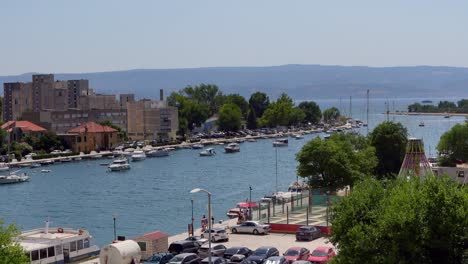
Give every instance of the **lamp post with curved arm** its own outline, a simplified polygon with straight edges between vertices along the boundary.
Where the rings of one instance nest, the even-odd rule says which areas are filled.
[[[208,228],[209,232],[208,233],[209,251],[208,252],[208,263],[210,264],[212,263],[211,248],[211,232],[212,228],[211,215],[211,193],[204,189],[198,188],[196,188],[190,191],[190,193],[192,193],[205,192],[208,196],[208,224],[209,222]]]

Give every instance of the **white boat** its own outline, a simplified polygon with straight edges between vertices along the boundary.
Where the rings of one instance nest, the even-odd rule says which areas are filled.
[[[40,173],[47,173],[51,172],[51,170],[45,169],[44,169],[40,171],[42,172]]]
[[[193,146],[192,144],[192,149],[201,149],[205,146],[202,144],[194,144]]]
[[[36,163],[31,163],[31,167],[34,168],[35,168],[43,166],[39,163],[35,162]]]
[[[147,152],[146,156],[149,157],[162,157],[169,156],[170,151],[166,149],[155,149],[148,152]]]
[[[25,182],[29,181],[30,177],[25,174],[17,175],[14,173],[12,173],[8,175],[1,175],[0,178],[0,184],[8,184]]]
[[[286,138],[279,138],[273,141],[273,147],[284,147],[288,146],[288,139]]]
[[[64,162],[70,162],[73,160],[70,158],[65,158],[60,161]]]
[[[121,171],[130,169],[130,165],[125,157],[120,157],[122,158],[115,159],[108,167],[110,171]]]
[[[242,138],[238,138],[234,141],[237,143],[244,143],[245,141],[246,140]]]
[[[77,157],[73,158],[73,160],[78,161],[82,160],[82,157]]]
[[[100,154],[95,151],[91,151],[90,154],[91,158],[96,159],[102,158],[102,154]]]
[[[240,147],[238,143],[230,143],[223,149],[225,149],[225,153],[231,153],[240,152]]]
[[[99,254],[99,247],[91,243],[91,236],[87,230],[80,229],[60,228],[62,227],[54,228],[50,227],[47,220],[45,228],[41,228],[22,232],[19,236],[14,239],[25,250],[31,264],[73,263]]]
[[[293,137],[297,140],[299,140],[304,138],[305,137],[301,134],[297,134]]]
[[[146,159],[146,155],[145,155],[144,151],[140,150],[135,150],[131,156],[132,162],[138,161],[142,161],[142,160]]]
[[[9,170],[9,167],[7,163],[0,163],[0,172],[7,171]]]
[[[255,142],[258,141],[254,138],[249,138],[245,141],[250,142]]]
[[[199,153],[200,156],[212,156],[216,154],[215,150],[213,149],[215,148],[208,148],[204,150]]]
[[[54,163],[54,161],[52,160],[43,160],[39,162],[41,165],[49,165]]]

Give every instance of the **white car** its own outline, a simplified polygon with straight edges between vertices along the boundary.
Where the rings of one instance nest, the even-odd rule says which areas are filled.
[[[232,227],[231,230],[232,233],[250,233],[255,235],[262,234],[268,234],[270,230],[270,226],[268,225],[263,225],[258,222],[254,221],[247,221]]]
[[[212,228],[211,231],[211,240],[212,242],[223,241],[228,241],[229,239],[228,233],[222,228]],[[209,230],[205,230],[201,235],[201,238],[209,239]]]
[[[54,150],[49,154],[60,154],[63,153],[59,150]]]

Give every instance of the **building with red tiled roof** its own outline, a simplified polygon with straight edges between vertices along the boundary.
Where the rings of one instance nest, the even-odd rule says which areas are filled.
[[[168,239],[169,235],[160,231],[155,231],[142,235],[132,239],[138,243],[141,249],[142,259],[147,259],[155,253],[162,252],[166,252],[168,248]]]
[[[17,141],[21,140],[23,137],[29,135],[37,137],[41,136],[43,133],[47,131],[46,129],[31,122],[27,121],[8,121],[1,126],[1,130],[2,129],[6,131],[8,135],[6,139],[8,142]]]
[[[108,150],[117,145],[119,139],[117,134],[117,130],[108,126],[104,126],[93,122],[88,122],[75,128],[69,130],[67,134],[63,136],[67,142],[71,145],[72,150],[76,152],[89,152],[95,150]]]

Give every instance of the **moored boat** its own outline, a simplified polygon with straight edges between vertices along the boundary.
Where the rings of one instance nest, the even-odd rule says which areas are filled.
[[[8,175],[1,175],[0,178],[0,184],[8,184],[25,182],[29,181],[30,177],[25,174],[17,175],[14,173],[12,173]]]
[[[9,167],[7,163],[0,163],[0,172],[7,171],[9,170]]]
[[[40,263],[44,264],[59,263],[73,263],[99,254],[99,247],[91,243],[91,236],[87,230],[66,228],[49,228],[49,224],[47,220],[45,228],[41,228],[22,232],[15,240],[25,250],[31,264],[36,264]]]
[[[114,160],[108,167],[110,171],[121,171],[130,169],[130,165],[125,157],[121,157],[119,158]]]
[[[231,153],[240,152],[240,147],[238,143],[230,143],[223,149],[225,149],[225,153]]]
[[[279,138],[273,141],[273,147],[284,147],[288,146],[288,139],[286,138]]]
[[[192,149],[201,149],[205,146],[202,144],[194,144],[193,146],[192,144]]]
[[[207,148],[207,149],[200,152],[199,155],[202,156],[212,156],[216,154],[215,150],[213,149],[215,148]]]
[[[146,155],[145,155],[144,151],[140,150],[135,150],[131,156],[132,162],[145,160],[146,159]]]
[[[148,157],[162,157],[169,156],[170,151],[166,149],[155,149],[147,152],[146,155]]]

